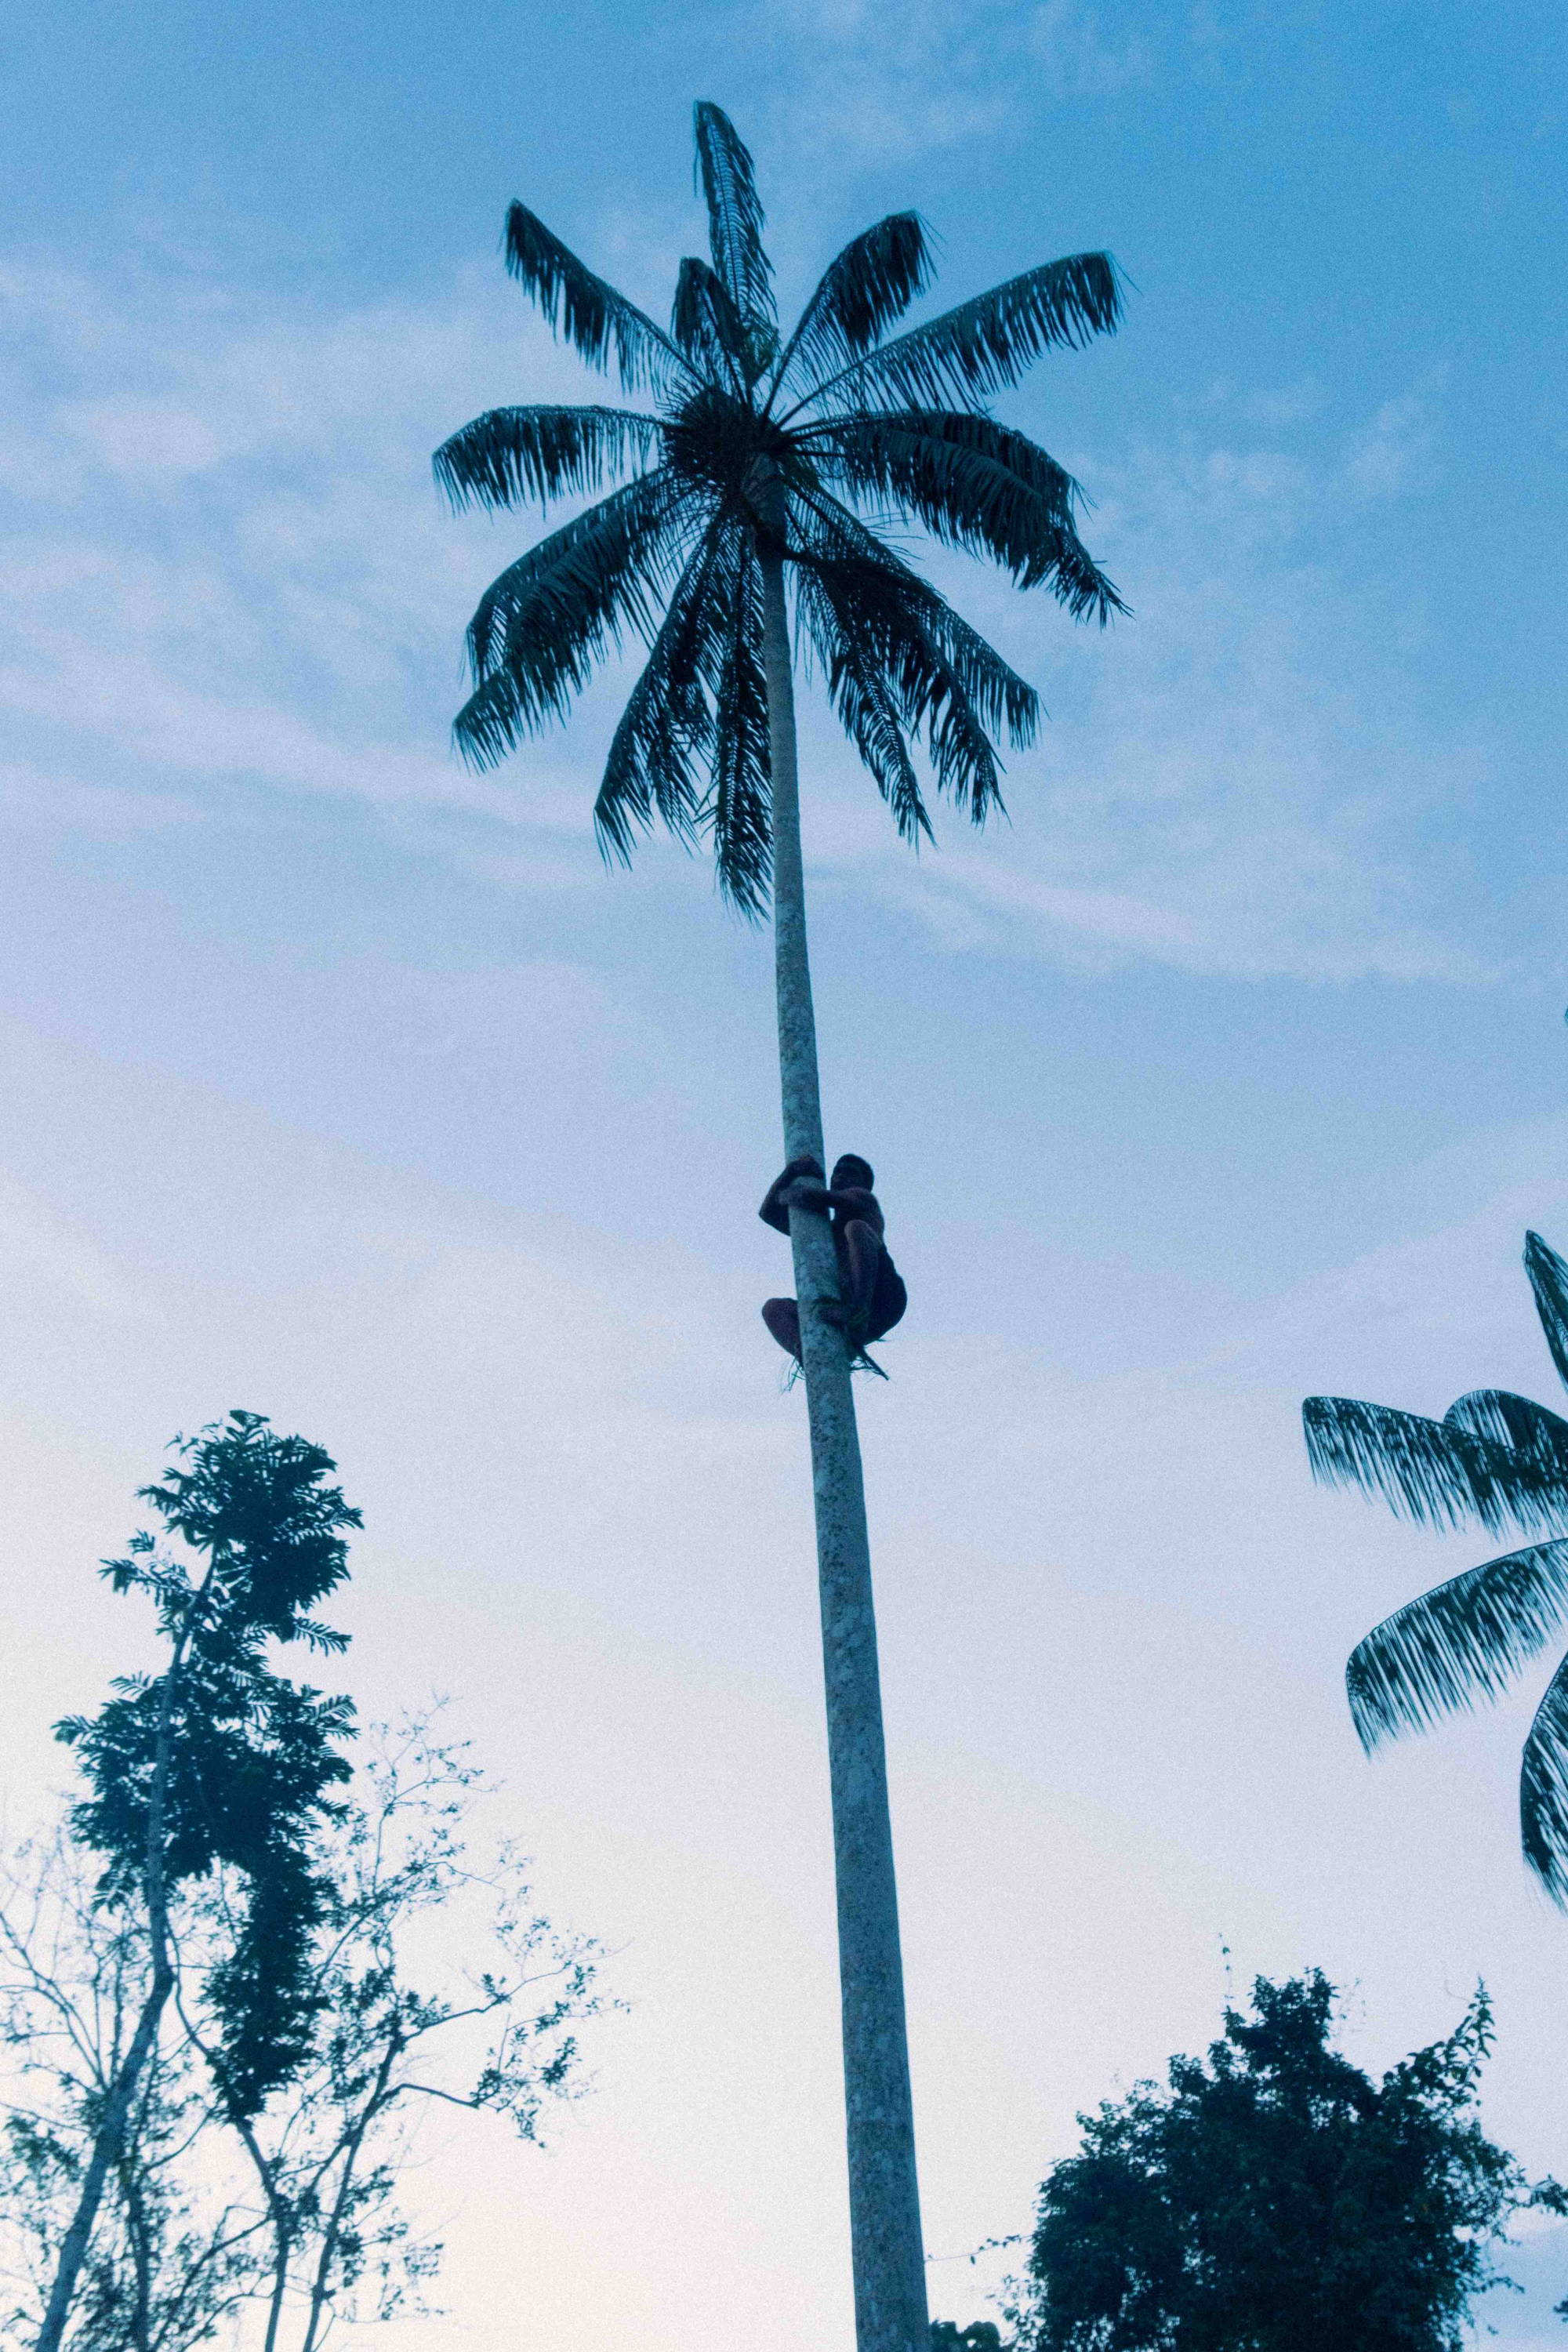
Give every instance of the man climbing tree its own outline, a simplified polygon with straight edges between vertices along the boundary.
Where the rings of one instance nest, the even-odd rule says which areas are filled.
[[[850,1358],[868,1364],[864,1349],[900,1322],[907,1307],[907,1291],[885,1244],[885,1221],[874,1190],[874,1171],[858,1154],[844,1154],[834,1166],[831,1187],[824,1188],[821,1162],[808,1154],[789,1162],[770,1188],[758,1213],[765,1223],[788,1238],[792,1207],[830,1218],[838,1276],[838,1297],[819,1301],[825,1319],[845,1333]],[[775,1297],[763,1303],[762,1317],[773,1338],[800,1363],[801,1358],[800,1314],[796,1299]]]
[[[1041,716],[1037,694],[948,603],[897,544],[904,525],[997,562],[1021,589],[1045,591],[1082,621],[1126,610],[1078,533],[1079,485],[1054,457],[989,409],[1041,357],[1112,331],[1122,311],[1116,266],[1098,250],[1035,265],[945,311],[893,332],[931,283],[934,256],[924,223],[907,210],[866,228],[830,262],[791,328],[780,321],[752,156],[721,108],[701,100],[693,118],[710,254],[680,262],[668,331],[607,283],[520,201],[505,216],[506,264],[561,338],[651,405],[525,404],[485,411],[436,452],[437,477],[458,506],[595,499],[516,558],[482,595],[468,631],[474,689],[454,722],[458,745],[476,767],[489,768],[557,719],[619,645],[641,636],[647,655],[615,730],[594,814],[604,848],[622,859],[657,822],[684,841],[711,840],[721,888],[750,915],[772,908],[784,1147],[789,1160],[826,1164],[806,922],[795,691],[796,667],[815,663],[843,728],[910,844],[932,831],[915,752],[923,749],[933,786],[977,825],[1001,809],[999,745],[1030,743]],[[929,2324],[868,1538],[847,1333],[827,1318],[839,1289],[834,1237],[821,1213],[788,1210],[816,1517],[837,1885],[848,2180],[858,2352],[925,2352]]]

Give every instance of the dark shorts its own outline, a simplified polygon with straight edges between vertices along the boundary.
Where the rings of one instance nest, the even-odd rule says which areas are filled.
[[[890,1260],[885,1254],[879,1269],[865,1336],[868,1343],[879,1339],[901,1319],[907,1307],[908,1297],[906,1286]]]

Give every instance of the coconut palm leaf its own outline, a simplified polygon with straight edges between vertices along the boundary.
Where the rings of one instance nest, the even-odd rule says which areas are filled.
[[[837,501],[815,494],[802,494],[793,510],[801,536],[791,551],[803,568],[831,567],[843,595],[861,601],[868,628],[877,629],[879,612],[894,633],[888,642],[918,670],[932,650],[939,651],[959,691],[974,709],[979,725],[990,733],[1005,733],[1016,747],[1026,748],[1034,739],[1041,711],[1037,695],[911,566]]]
[[[1052,347],[1079,347],[1098,333],[1113,331],[1122,315],[1120,285],[1113,262],[1105,253],[1085,253],[1037,267],[887,343],[818,383],[798,404],[803,409],[826,400],[842,408],[858,408],[891,398],[917,406],[956,404],[964,407],[1016,384],[1034,361]]]
[[[963,628],[940,595],[899,564],[842,551],[836,559],[819,562],[802,555],[803,567],[815,572],[817,593],[802,614],[830,677],[850,690],[852,711],[859,702],[850,681],[873,661],[904,726],[913,734],[923,731],[940,788],[979,823],[999,804],[998,763],[986,728],[950,647]],[[914,838],[924,823],[903,792],[890,797],[907,838]]]
[[[616,727],[594,813],[595,828],[605,855],[630,866],[636,832],[650,828],[656,816],[682,839],[695,838],[703,796],[698,764],[712,751],[711,706],[707,686],[717,682],[714,583],[727,522],[711,523],[676,586],[643,669]]]
[[[843,484],[853,497],[910,511],[939,541],[994,559],[1025,589],[1048,583],[1076,618],[1093,617],[1104,623],[1112,612],[1127,611],[1113,585],[1089,556],[1077,534],[1074,509],[1079,488],[1066,470],[1026,437],[984,416],[942,410],[863,413],[826,422],[805,436],[824,475]]]
[[[767,908],[772,868],[772,824],[767,696],[761,657],[762,584],[754,549],[737,532],[730,535],[724,551],[733,561],[727,589],[729,625],[714,709],[715,756],[710,805],[705,813],[714,840],[716,873],[721,892],[740,912],[757,917]]]
[[[433,464],[438,484],[456,510],[471,505],[497,510],[530,499],[545,506],[551,499],[596,491],[633,464],[652,466],[662,452],[658,419],[630,411],[592,406],[540,405],[500,408],[485,413],[448,438],[435,453]]]
[[[1489,1529],[1541,1525],[1568,1502],[1568,1478],[1560,1468],[1548,1468],[1537,1454],[1519,1452],[1460,1425],[1343,1397],[1313,1397],[1302,1406],[1309,1457],[1315,1475],[1324,1483],[1354,1486],[1384,1500],[1398,1515],[1431,1528],[1455,1527],[1473,1517]]]
[[[803,566],[831,566],[844,594],[862,601],[869,627],[879,609],[894,632],[889,643],[918,661],[921,645],[940,649],[958,690],[973,707],[980,724],[989,731],[1005,732],[1016,748],[1033,741],[1041,709],[1037,695],[915,570],[837,502],[812,493],[798,499],[793,510],[802,536],[793,551]],[[900,634],[894,625],[901,613],[915,635]]]
[[[744,394],[748,362],[748,341],[746,325],[725,285],[709,266],[697,257],[687,257],[679,266],[672,312],[672,332],[679,346],[710,381],[717,379],[735,394]]]
[[[490,766],[524,738],[563,712],[628,626],[652,636],[656,600],[682,552],[683,495],[679,484],[665,468],[633,481],[558,530],[504,572],[486,593],[470,624],[468,643],[477,688],[455,721],[455,734],[465,757],[477,768]]]
[[[1568,1420],[1524,1397],[1499,1390],[1478,1390],[1460,1396],[1443,1416],[1443,1427],[1462,1432],[1531,1462],[1544,1483],[1560,1482],[1562,1498],[1568,1503]]]
[[[1426,1729],[1441,1716],[1498,1696],[1568,1617],[1568,1538],[1557,1538],[1522,1549],[1465,1571],[1395,1612],[1356,1646],[1347,1667],[1347,1685],[1354,1725],[1367,1750],[1400,1731]]]
[[[724,111],[711,102],[699,101],[694,110],[697,174],[707,206],[713,268],[738,311],[750,324],[771,323],[774,317],[772,266],[761,239],[765,218],[756,189],[752,158]]]
[[[502,237],[506,267],[533,298],[550,325],[595,366],[606,369],[613,354],[624,387],[663,389],[690,379],[690,370],[673,343],[639,309],[590,270],[528,208],[514,201],[509,208]]]
[[[1540,1319],[1555,1368],[1564,1382],[1568,1384],[1568,1264],[1533,1232],[1527,1234],[1524,1261]]]
[[[1437,1528],[1474,1517],[1485,1525],[1568,1526],[1568,1419],[1510,1391],[1479,1389],[1458,1397],[1440,1422],[1343,1398],[1310,1398],[1303,1410],[1309,1455],[1316,1476],[1378,1495],[1401,1515]],[[1498,1696],[1568,1620],[1568,1535],[1558,1534],[1466,1571],[1395,1612],[1355,1648],[1346,1671],[1352,1720],[1366,1748],[1401,1731],[1427,1728],[1440,1715]],[[1520,1790],[1524,1857],[1555,1900],[1568,1906],[1568,1660],[1563,1661],[1541,1703],[1524,1749]],[[1568,1266],[1537,1234],[1527,1235],[1525,1264],[1552,1357],[1568,1381]]]
[[[779,360],[776,381],[780,388],[792,385],[802,390],[874,348],[885,331],[929,286],[933,266],[924,225],[917,213],[904,212],[888,216],[852,240],[831,263],[807,303]]]
[[[1526,1859],[1555,1902],[1568,1908],[1568,1662],[1567,1658],[1558,1666],[1539,1705],[1522,1751],[1520,1795],[1521,1842]]]
[[[847,734],[895,816],[900,836],[911,841],[932,834],[905,733],[904,717],[889,686],[878,653],[844,610],[833,574],[803,572],[797,583],[797,615],[823,664],[833,705]]]

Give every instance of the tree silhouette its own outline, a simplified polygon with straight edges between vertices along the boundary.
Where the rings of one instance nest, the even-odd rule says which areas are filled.
[[[1528,1533],[1568,1526],[1568,1419],[1528,1399],[1496,1389],[1462,1395],[1439,1421],[1348,1398],[1310,1397],[1302,1411],[1313,1475],[1326,1483],[1356,1486],[1416,1523],[1442,1530],[1473,1519],[1493,1533],[1512,1527]],[[1387,1737],[1429,1727],[1442,1716],[1498,1696],[1568,1618],[1568,1534],[1549,1535],[1449,1579],[1394,1613],[1357,1644],[1347,1666],[1347,1688],[1356,1728],[1368,1752]],[[1564,1656],[1540,1702],[1523,1748],[1520,1792],[1521,1839],[1525,1859],[1555,1901],[1568,1906],[1568,1662]],[[1568,1265],[1536,1233],[1527,1234],[1524,1263],[1552,1362],[1568,1385]]]
[[[215,2024],[214,2075],[222,2105],[237,2126],[247,2123],[306,2059],[318,2009],[308,1959],[327,1896],[313,1849],[350,1768],[341,1749],[353,1730],[353,1703],[279,1676],[267,1662],[271,1643],[338,1653],[348,1640],[311,1613],[349,1575],[345,1530],[360,1527],[360,1515],[327,1480],[336,1465],[320,1445],[274,1432],[265,1416],[238,1410],[177,1445],[175,1465],[140,1494],[163,1525],[132,1537],[127,1556],[102,1564],[114,1591],[150,1598],[167,1659],[160,1675],[123,1676],[96,1716],[65,1718],[56,1735],[72,1748],[86,1789],[71,1809],[72,1835],[103,1863],[98,1895],[106,1910],[127,1916],[146,1943],[146,1973],[133,2028],[103,2091],[73,2216],[61,2242],[37,2352],[58,2352],[107,2184],[123,2152],[134,2108],[179,1973],[170,1906],[176,1891],[228,1864],[243,1885],[233,1937],[207,1987]]]
[[[1470,2341],[1473,2298],[1503,2279],[1492,2258],[1514,2215],[1533,2207],[1561,2215],[1566,2200],[1555,2181],[1529,2182],[1515,2158],[1483,2136],[1477,2112],[1479,2076],[1491,2042],[1491,2013],[1479,1990],[1454,2032],[1373,2079],[1331,2047],[1335,1989],[1317,1970],[1284,1983],[1255,1980],[1250,2016],[1229,2007],[1206,2058],[1173,2057],[1165,2085],[1139,2082],[1126,2097],[1080,2117],[1081,2148],[1056,2164],[1042,2187],[1016,2352],[1458,2352]]]
[[[978,825],[1001,806],[996,739],[1027,744],[1040,716],[1037,695],[875,527],[883,518],[912,521],[942,543],[992,558],[1022,587],[1045,587],[1080,619],[1122,608],[1076,530],[1077,486],[1059,463],[983,407],[1048,348],[1078,345],[1117,324],[1121,296],[1111,259],[1094,252],[1044,264],[889,340],[932,276],[929,237],[915,213],[891,215],[857,237],[832,261],[790,332],[780,332],[752,158],[721,110],[700,102],[695,115],[698,175],[708,210],[711,258],[681,262],[668,331],[598,278],[521,203],[505,220],[505,261],[559,334],[654,407],[512,406],[483,414],[437,451],[436,475],[454,502],[494,509],[609,491],[503,571],[482,597],[468,632],[474,690],[455,721],[458,745],[474,765],[489,766],[565,711],[598,665],[630,635],[647,654],[614,735],[594,814],[605,855],[628,862],[637,835],[658,822],[686,842],[710,841],[721,889],[747,915],[773,911],[785,1157],[826,1164],[805,927],[794,698],[794,653],[803,648],[819,663],[834,709],[909,842],[931,831],[913,749],[921,747],[935,785]],[[860,2352],[925,2352],[925,2296],[862,1470],[844,1333],[829,1320],[838,1281],[826,1219],[800,1206],[789,1213],[813,1457],[833,1791],[858,2332]]]

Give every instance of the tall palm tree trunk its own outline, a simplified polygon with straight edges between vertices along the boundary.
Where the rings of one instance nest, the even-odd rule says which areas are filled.
[[[838,1275],[828,1221],[819,1214],[792,1210],[790,1226],[808,1408],[818,1560],[834,1832],[858,2352],[927,2352],[929,2334],[900,1939],[866,1509],[848,1355],[843,1334],[824,1318],[820,1303],[838,1298]],[[785,1158],[811,1154],[826,1166],[805,908],[792,664],[782,555],[761,547],[764,606],[763,647],[769,711],[777,1005]]]

